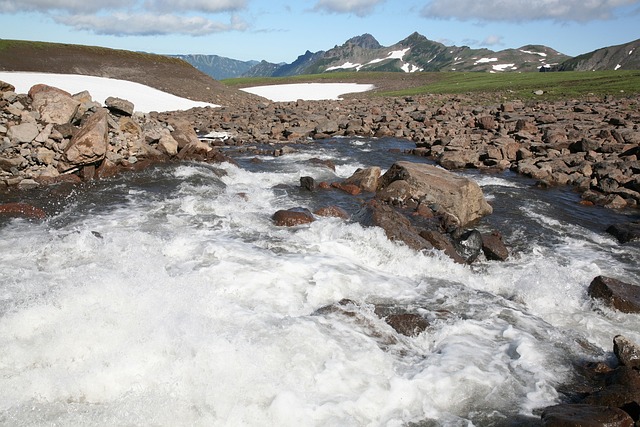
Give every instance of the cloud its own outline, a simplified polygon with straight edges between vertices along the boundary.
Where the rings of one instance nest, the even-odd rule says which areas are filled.
[[[58,12],[79,13],[90,13],[108,9],[117,9],[128,5],[132,2],[128,0],[109,0],[108,2],[98,1],[76,0],[0,0],[0,12],[8,13],[27,12],[42,12],[44,13],[54,11]]]
[[[189,11],[208,13],[233,12],[241,10],[246,7],[246,0],[145,0],[145,7],[147,9],[170,13]]]
[[[314,7],[314,10],[327,12],[330,13],[352,13],[360,17],[363,17],[371,14],[376,6],[386,1],[387,0],[319,0]]]
[[[502,45],[503,43],[503,37],[498,35],[488,35],[480,44],[480,45],[485,46],[491,46]]]
[[[93,32],[102,35],[129,36],[141,36],[175,34],[180,34],[197,36],[236,30],[241,31],[247,28],[246,23],[234,15],[228,24],[219,22],[215,22],[200,16],[180,16],[169,14],[136,14],[116,13],[108,16],[88,15],[81,15],[59,16],[55,18],[56,22],[81,30]]]
[[[566,22],[570,21],[583,22],[597,20],[604,20],[612,18],[617,9],[625,6],[637,4],[639,0],[502,0],[432,0],[421,11],[422,16],[428,18],[451,18],[461,20],[496,21],[514,21],[549,20]]]

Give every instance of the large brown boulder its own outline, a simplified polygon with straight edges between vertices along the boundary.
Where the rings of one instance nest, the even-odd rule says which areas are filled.
[[[280,210],[273,214],[272,219],[276,226],[282,226],[291,227],[299,225],[311,223],[315,220],[311,212],[307,209],[298,207],[299,208],[293,208],[286,210]]]
[[[378,190],[378,196],[384,200],[404,203],[411,199],[418,201],[422,204],[432,204],[437,205],[446,212],[454,217],[458,221],[458,225],[462,227],[492,212],[492,208],[485,199],[481,189],[474,181],[432,165],[402,161],[394,164],[381,178]],[[384,191],[393,184],[397,187],[400,180],[404,184],[398,187],[401,191],[397,194]]]
[[[72,95],[65,91],[60,89],[42,84],[39,84],[32,87],[29,92],[29,95],[32,99],[32,108],[40,114],[40,117],[43,122],[62,125],[71,122],[75,116],[81,103],[72,97]]]
[[[108,147],[108,109],[101,108],[87,119],[80,129],[71,140],[64,154],[64,159],[67,164],[66,169],[70,169],[76,166],[86,165],[96,163],[104,158]]]
[[[599,299],[603,301],[608,305],[616,309],[626,313],[640,313],[640,287],[623,282],[619,280],[603,276],[597,276],[591,283],[588,289],[589,295],[593,298]]]

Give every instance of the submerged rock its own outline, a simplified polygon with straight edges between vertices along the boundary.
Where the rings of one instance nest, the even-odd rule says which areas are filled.
[[[546,427],[600,427],[604,426],[613,427],[633,427],[634,423],[633,419],[621,409],[604,406],[598,406],[583,404],[562,404],[546,408],[542,414],[542,425]]]
[[[315,220],[312,214],[309,210],[305,208],[298,207],[285,210],[280,210],[275,213],[272,218],[276,226],[285,226],[290,227],[305,224],[311,223]]]

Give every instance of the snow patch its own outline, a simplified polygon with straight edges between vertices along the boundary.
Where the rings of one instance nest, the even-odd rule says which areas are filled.
[[[243,88],[243,91],[267,98],[274,102],[288,102],[300,100],[339,100],[341,95],[349,93],[364,92],[374,89],[374,85],[370,84],[340,83],[300,83],[298,84],[293,84],[273,85]]]
[[[359,72],[360,68],[364,65],[360,64],[356,64],[349,62],[345,62],[344,64],[327,68],[326,71],[331,71],[339,69],[347,69],[356,68]]]
[[[515,66],[515,64],[496,64],[498,65],[493,65],[492,67],[494,71],[504,71],[509,68],[510,68],[513,70],[517,69]]]
[[[484,63],[494,62],[498,61],[498,58],[480,58],[482,59],[479,59],[473,64],[476,65]]]
[[[520,50],[521,52],[529,54],[538,55],[543,57],[547,57],[547,55],[546,53],[530,51],[522,50]]]
[[[619,64],[618,63],[614,69],[614,70],[618,71],[617,70],[621,68],[621,65]]]

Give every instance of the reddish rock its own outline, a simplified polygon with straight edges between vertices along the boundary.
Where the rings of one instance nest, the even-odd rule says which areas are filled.
[[[588,289],[589,295],[593,298],[599,299],[603,301],[608,305],[616,309],[626,313],[640,313],[640,287],[623,282],[619,280],[603,276],[597,276],[591,283]]]
[[[0,214],[6,214],[14,216],[20,216],[32,219],[42,219],[46,217],[46,213],[42,209],[38,208],[26,203],[16,202],[10,203],[0,204]]]
[[[504,261],[508,258],[509,252],[503,241],[500,233],[496,231],[491,232],[493,233],[482,233],[482,249],[485,256],[488,260]]]
[[[326,206],[328,207],[323,207],[316,210],[314,212],[315,215],[325,217],[335,217],[345,219],[349,219],[349,215],[347,211],[337,206]]]
[[[411,313],[404,313],[400,314],[392,314],[384,318],[386,323],[390,325],[395,331],[403,335],[413,337],[418,335],[424,331],[429,327],[429,322],[419,315]]]
[[[362,169],[357,169],[355,173],[344,181],[344,184],[352,184],[358,186],[362,191],[369,192],[375,192],[378,186],[378,184],[381,174],[381,169],[378,167],[372,167],[368,168]]]
[[[280,210],[275,213],[272,218],[276,226],[285,226],[289,227],[294,226],[311,223],[315,220],[312,214],[308,209],[302,208],[293,208],[286,210]]]
[[[64,157],[67,164],[64,170],[70,169],[75,166],[86,165],[98,162],[104,158],[107,150],[108,142],[108,110],[102,108],[88,118],[72,139],[64,153]]]
[[[349,194],[354,196],[360,194],[361,190],[357,185],[352,184],[348,184],[337,182],[335,182],[330,185],[334,188],[335,188],[339,189]]]

